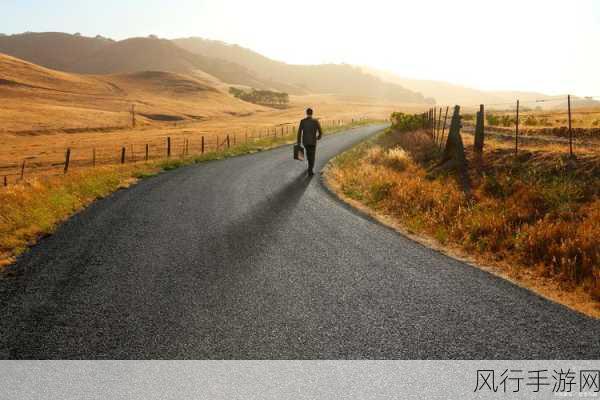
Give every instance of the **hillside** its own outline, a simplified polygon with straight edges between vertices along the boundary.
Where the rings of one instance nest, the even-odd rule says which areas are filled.
[[[175,39],[173,42],[182,48],[194,53],[225,60],[245,66],[264,81],[269,81],[277,89],[287,91],[292,94],[302,94],[306,92],[375,97],[401,102],[422,103],[426,101],[422,95],[396,84],[383,81],[377,77],[363,72],[360,68],[344,64],[310,65],[293,65],[269,59],[253,51],[237,45],[231,45],[223,42],[196,38]],[[276,86],[278,82],[286,82],[287,86],[284,88]]]
[[[55,71],[12,57],[0,54],[0,118],[3,122],[1,131],[10,132],[36,131],[125,126],[129,123],[129,109],[134,103],[139,114],[139,124],[150,124],[161,119],[154,116],[177,120],[195,120],[202,118],[224,116],[233,113],[250,113],[263,108],[236,99],[215,88],[210,80],[204,80],[199,77],[169,72],[141,72],[107,75],[82,75]]]
[[[248,70],[237,64],[217,59],[213,59],[188,52],[176,46],[168,40],[153,38],[134,38],[112,43],[90,56],[72,64],[72,69],[78,73],[93,74],[129,73],[148,70],[163,71],[182,73],[190,73],[196,70],[200,70],[216,77],[225,83],[246,85],[258,87],[264,87],[264,83],[255,78]]]
[[[70,72],[76,72],[73,67],[76,62],[91,56],[105,47],[113,43],[113,41],[99,36],[94,38],[55,32],[47,32],[43,33],[27,33],[5,36],[0,36],[0,52],[21,59],[52,69]]]
[[[411,90],[417,91],[428,97],[434,98],[437,104],[444,105],[451,105],[458,104],[464,107],[475,107],[480,104],[485,104],[492,107],[501,108],[505,107],[519,99],[525,107],[539,107],[546,110],[563,109],[567,107],[566,95],[557,96],[563,99],[537,92],[517,91],[484,91],[442,81],[412,79],[400,77],[391,72],[363,66],[362,69],[367,72],[379,77],[383,80],[401,85]],[[600,102],[589,99],[579,98],[572,96],[572,107],[600,107]]]
[[[137,38],[115,41],[101,37],[91,38],[60,33],[27,33],[0,37],[0,52],[38,64],[44,67],[82,74],[108,74],[155,70],[189,74],[201,72],[215,77],[224,83],[264,89],[272,89],[296,95],[315,94],[328,94],[370,97],[398,102],[422,104],[426,101],[423,96],[394,83],[385,82],[350,65],[292,65],[272,60],[250,50],[220,42],[194,38],[171,41],[154,37]]]
[[[170,41],[151,37],[126,39],[122,41],[115,41],[99,37],[91,38],[61,33],[27,33],[0,37],[0,52],[52,69],[83,74],[103,74],[126,73],[151,70],[185,73],[191,73],[197,69],[214,76],[223,82],[263,88],[269,86],[253,77],[246,68],[231,62],[209,58],[188,52],[175,45]]]

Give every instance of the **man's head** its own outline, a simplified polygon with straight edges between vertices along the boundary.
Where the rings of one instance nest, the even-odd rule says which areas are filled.
[[[312,117],[313,113],[313,110],[310,108],[309,107],[306,111],[306,115],[309,117]]]

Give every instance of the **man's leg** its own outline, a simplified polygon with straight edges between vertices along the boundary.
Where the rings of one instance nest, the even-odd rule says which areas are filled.
[[[305,146],[307,155],[308,165],[308,171],[311,175],[313,172],[315,161],[316,146]]]

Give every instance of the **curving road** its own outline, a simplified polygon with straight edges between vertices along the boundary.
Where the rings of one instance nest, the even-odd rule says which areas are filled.
[[[20,259],[0,282],[0,354],[3,358],[234,359],[354,359],[477,358],[504,359],[527,358],[558,359],[600,358],[600,321],[589,319],[496,277],[421,246],[343,205],[325,190],[318,177],[306,179],[302,164],[292,161],[290,146],[267,152],[183,168],[144,181],[95,204],[66,222],[53,236],[46,238]],[[377,131],[375,126],[325,138],[318,151],[318,168],[322,168],[328,159]]]

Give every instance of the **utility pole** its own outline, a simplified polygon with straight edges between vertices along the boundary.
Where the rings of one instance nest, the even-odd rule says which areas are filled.
[[[135,128],[136,126],[136,119],[135,108],[135,104],[133,104],[131,105],[131,109],[132,127]]]
[[[572,159],[573,155],[573,144],[572,129],[572,125],[571,104],[571,97],[572,96],[568,95],[568,121],[569,141],[569,146],[570,156]]]
[[[515,135],[515,157],[518,153],[518,147],[519,127],[519,100],[517,100],[516,109],[516,116]]]

